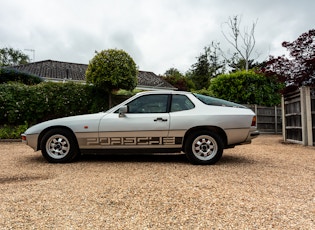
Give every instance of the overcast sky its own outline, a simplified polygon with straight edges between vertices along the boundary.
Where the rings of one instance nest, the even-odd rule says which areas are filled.
[[[92,59],[96,51],[115,48],[124,50],[129,53],[141,70],[154,72],[160,74],[173,67],[184,73],[196,62],[196,58],[202,52],[204,47],[210,45],[212,41],[220,42],[222,49],[227,51],[233,49],[227,43],[222,34],[222,29],[228,31],[224,24],[229,18],[238,15],[242,16],[241,28],[249,27],[254,21],[258,20],[255,32],[256,42],[256,53],[260,54],[259,59],[265,59],[270,55],[280,55],[285,53],[285,49],[280,46],[283,41],[293,41],[302,33],[315,28],[315,0],[224,0],[88,0],[0,0],[0,48],[9,47],[21,50],[33,60],[33,52],[24,49],[35,49],[35,61],[51,59],[52,60],[86,64]],[[253,59],[258,57],[254,54]]]

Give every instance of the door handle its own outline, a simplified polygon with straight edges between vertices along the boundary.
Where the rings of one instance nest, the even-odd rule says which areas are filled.
[[[157,118],[153,120],[156,122],[159,121],[166,122],[167,120],[168,119],[164,119],[160,117]]]

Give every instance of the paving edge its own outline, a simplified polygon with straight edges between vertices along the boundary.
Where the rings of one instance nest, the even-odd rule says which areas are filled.
[[[3,142],[22,142],[22,140],[20,139],[0,139],[0,143]]]

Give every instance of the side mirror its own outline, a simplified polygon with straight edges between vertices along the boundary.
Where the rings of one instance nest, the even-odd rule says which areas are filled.
[[[124,107],[123,105],[120,109],[119,107],[119,117],[125,117],[125,115],[128,111],[128,107],[126,104]]]

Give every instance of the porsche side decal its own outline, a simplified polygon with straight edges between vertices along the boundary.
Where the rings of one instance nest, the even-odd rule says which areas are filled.
[[[181,144],[183,138],[179,137],[104,137],[102,138],[88,138],[87,141],[87,145],[91,146],[96,145],[106,146],[115,145],[176,145]]]

